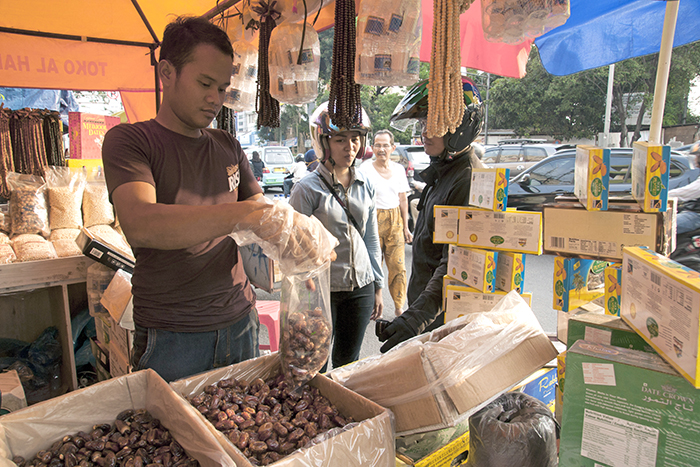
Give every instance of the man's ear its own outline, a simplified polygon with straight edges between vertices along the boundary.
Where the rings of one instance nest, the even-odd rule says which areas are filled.
[[[162,82],[170,81],[171,79],[175,77],[176,73],[175,67],[167,60],[161,60],[158,65],[159,76]]]

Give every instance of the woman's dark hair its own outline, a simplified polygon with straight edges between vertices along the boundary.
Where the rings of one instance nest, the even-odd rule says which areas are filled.
[[[233,51],[231,43],[225,31],[202,17],[194,17],[180,16],[174,21],[167,25],[164,31],[163,38],[160,49],[160,60],[168,60],[179,73],[184,65],[192,60],[193,49],[200,44],[209,44],[215,47],[225,54],[230,55],[233,60]]]

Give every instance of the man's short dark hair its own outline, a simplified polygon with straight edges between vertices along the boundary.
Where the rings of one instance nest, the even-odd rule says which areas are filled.
[[[230,55],[233,61],[233,51],[231,43],[225,31],[202,17],[193,17],[181,16],[166,26],[160,49],[160,60],[168,60],[179,73],[184,65],[192,60],[193,49],[200,44],[209,44],[215,47],[225,54]]]

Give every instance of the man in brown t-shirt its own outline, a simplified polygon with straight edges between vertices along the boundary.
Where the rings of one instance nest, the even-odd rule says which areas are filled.
[[[281,207],[261,202],[261,191],[238,141],[225,131],[207,128],[221,108],[233,68],[231,44],[225,32],[202,18],[180,18],[166,27],[161,48],[158,72],[163,87],[163,101],[155,120],[120,125],[107,132],[103,147],[103,159],[107,184],[123,230],[137,257],[132,281],[135,331],[132,363],[135,369],[152,368],[169,381],[220,366],[232,364],[258,355],[258,323],[254,293],[244,272],[237,244],[228,234],[242,229],[257,230],[264,221],[266,239],[273,243],[278,239],[270,228],[269,213]],[[304,228],[312,219],[294,217],[294,225],[303,227],[285,248],[296,251],[310,249],[309,257],[325,255],[320,251],[314,251],[312,233],[318,230]]]

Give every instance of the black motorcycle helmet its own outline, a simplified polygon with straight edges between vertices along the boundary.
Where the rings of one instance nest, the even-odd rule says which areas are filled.
[[[470,79],[462,77],[464,99],[466,108],[462,121],[454,133],[448,133],[443,136],[447,153],[440,157],[453,156],[468,147],[477,137],[481,131],[484,118],[484,103],[476,86]],[[426,119],[428,112],[428,79],[420,81],[411,87],[395,109],[390,119],[391,126],[400,131],[404,131],[410,126],[417,123],[418,119]]]

